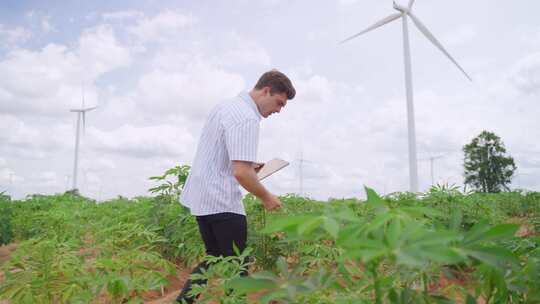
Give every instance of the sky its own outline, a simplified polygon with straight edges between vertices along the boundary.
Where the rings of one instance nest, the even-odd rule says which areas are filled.
[[[389,0],[289,1],[278,0],[178,1],[1,1],[0,5],[0,189],[19,199],[33,193],[58,194],[71,188],[74,160],[76,116],[70,109],[97,106],[87,114],[80,146],[78,187],[83,195],[100,200],[122,196],[148,195],[148,189],[156,184],[147,179],[177,165],[191,164],[205,118],[213,106],[252,88],[261,74],[275,68],[289,75],[298,93],[278,115],[262,120],[258,156],[261,162],[277,157],[289,161],[290,165],[263,182],[274,194],[296,193],[318,199],[364,197],[364,184],[383,194],[409,190],[406,108],[401,24],[399,20],[346,43],[339,42],[395,12]],[[420,191],[426,191],[432,184],[430,157],[440,157],[433,161],[433,183],[463,186],[463,146],[486,129],[499,135],[519,169],[510,187],[540,191],[540,38],[540,1],[464,0],[442,1],[416,0],[413,11],[473,79],[471,83],[409,20]]]

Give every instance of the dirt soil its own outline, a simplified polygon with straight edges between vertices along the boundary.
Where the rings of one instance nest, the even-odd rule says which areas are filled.
[[[11,253],[17,248],[17,244],[15,243],[11,243],[11,244],[0,246],[0,266],[9,260]],[[4,279],[4,272],[0,270],[0,285],[3,283]],[[9,301],[1,300],[0,299],[0,304],[9,304]]]
[[[534,236],[536,233],[533,226],[529,221],[527,218],[525,218],[515,217],[510,220],[509,223],[516,224],[520,225],[519,230],[514,234],[518,237],[523,237]]]
[[[176,303],[175,300],[179,294],[190,273],[190,270],[182,268],[180,268],[175,276],[169,277],[169,285],[166,286],[163,291],[163,295],[160,291],[154,291],[148,292],[143,295],[144,302],[151,304],[172,303]]]
[[[175,276],[169,276],[170,284],[164,288],[163,296],[160,291],[154,291],[148,292],[143,295],[144,303],[151,304],[171,304],[176,303],[175,300],[180,293],[183,286],[190,274],[190,269],[180,268]],[[249,295],[248,296],[248,303],[256,303],[260,297],[261,297],[265,294],[261,293],[254,293]],[[280,304],[280,302],[276,301],[272,301],[268,304]],[[215,304],[212,301],[208,303]],[[215,302],[216,304],[219,302]]]
[[[4,245],[0,246],[0,265],[2,265],[5,261],[9,260],[9,258],[12,252],[17,248],[17,244],[15,243],[10,243],[12,244]]]

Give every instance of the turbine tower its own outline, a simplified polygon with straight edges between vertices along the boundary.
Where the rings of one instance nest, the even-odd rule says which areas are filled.
[[[433,169],[434,165],[434,160],[443,158],[443,156],[441,155],[437,156],[431,156],[427,158],[419,159],[420,161],[429,160],[430,160],[430,164],[431,182],[431,186],[435,185],[434,184],[434,173]]]
[[[418,176],[417,163],[416,140],[415,122],[414,115],[413,92],[412,80],[411,61],[408,31],[408,17],[410,17],[415,25],[424,35],[431,42],[452,61],[463,74],[470,80],[472,80],[463,69],[428,29],[411,11],[415,0],[409,0],[408,6],[404,6],[397,4],[394,0],[393,6],[398,12],[391,15],[379,21],[362,31],[340,42],[343,43],[348,41],[400,18],[402,19],[404,55],[405,80],[407,107],[408,131],[409,172],[410,188],[410,192],[418,192]]]
[[[74,165],[72,182],[73,180],[72,190],[77,190],[77,182],[78,162],[78,157],[80,137],[80,128],[81,118],[82,116],[83,133],[85,129],[85,117],[86,113],[98,107],[97,106],[86,108],[85,109],[84,93],[83,89],[82,103],[82,107],[79,109],[72,109],[69,111],[77,113],[77,123],[76,127],[75,146]]]
[[[303,179],[303,168],[304,163],[313,164],[314,164],[314,162],[307,160],[303,158],[303,147],[301,147],[300,156],[300,158],[298,159],[294,159],[297,160],[299,163],[299,195],[302,196],[303,194],[303,184],[304,186]]]

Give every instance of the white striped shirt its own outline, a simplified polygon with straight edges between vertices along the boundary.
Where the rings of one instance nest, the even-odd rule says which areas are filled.
[[[242,92],[234,99],[218,104],[211,112],[202,131],[194,161],[179,201],[189,209],[193,215],[198,216],[227,212],[245,215],[241,192],[239,188],[239,184],[233,175],[232,166],[232,160],[238,160],[255,162],[257,157],[259,126],[262,117],[254,101],[247,92]]]

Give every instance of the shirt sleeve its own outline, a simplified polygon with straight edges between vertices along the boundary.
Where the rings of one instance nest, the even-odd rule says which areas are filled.
[[[225,141],[230,161],[236,160],[256,162],[257,154],[259,134],[259,122],[254,120],[247,120],[231,126],[225,129]]]

